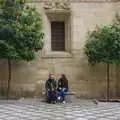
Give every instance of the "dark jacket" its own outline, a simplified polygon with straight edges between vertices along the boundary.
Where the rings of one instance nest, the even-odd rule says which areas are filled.
[[[67,88],[68,90],[68,80],[63,78],[60,78],[58,81],[58,88]]]
[[[53,79],[48,79],[46,82],[45,87],[46,91],[56,91],[56,86],[57,88],[56,81]]]

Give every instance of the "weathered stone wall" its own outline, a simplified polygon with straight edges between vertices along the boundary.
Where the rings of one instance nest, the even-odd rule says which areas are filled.
[[[111,23],[115,15],[115,12],[119,10],[119,6],[118,3],[108,2],[81,2],[77,1],[79,2],[71,2],[71,53],[72,57],[66,57],[62,58],[58,57],[42,57],[42,54],[44,50],[37,53],[37,58],[33,61],[28,63],[23,61],[13,61],[12,64],[12,71],[11,92],[16,96],[23,97],[27,96],[28,97],[38,97],[42,94],[44,83],[47,78],[49,73],[53,73],[57,75],[57,78],[60,73],[65,73],[69,80],[69,84],[70,90],[76,92],[77,96],[81,97],[90,98],[104,98],[106,93],[105,94],[106,88],[106,80],[105,65],[97,65],[93,67],[88,66],[87,58],[84,54],[84,46],[86,39],[86,37],[88,30],[92,30],[97,24],[100,25],[105,25]],[[115,97],[118,90],[119,89],[120,91],[120,86],[115,87],[118,83],[118,80],[120,77],[116,75],[116,68],[111,66],[110,73],[110,95],[111,97]],[[1,60],[0,63],[0,78],[1,82],[0,86],[4,88],[4,90],[7,86],[7,77],[8,73],[7,68],[7,61],[5,60]],[[40,2],[34,3],[35,2],[29,4],[35,5],[40,11],[44,19],[46,15],[43,8],[43,3],[38,3]],[[47,35],[49,31],[46,30],[45,33]],[[45,19],[44,21],[44,25],[47,24]],[[44,44],[48,44],[50,43],[46,43]],[[43,48],[46,49],[48,48]]]
[[[117,80],[116,84],[117,82],[116,86],[117,92],[116,90],[117,96],[119,99],[120,97],[120,67],[117,67],[116,72]],[[115,11],[120,14],[120,2],[118,3],[116,3],[115,6]]]

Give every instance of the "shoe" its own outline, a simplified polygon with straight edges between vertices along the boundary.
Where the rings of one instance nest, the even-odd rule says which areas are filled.
[[[52,104],[56,104],[56,101],[51,101]]]
[[[59,95],[58,100],[60,100],[61,99]]]

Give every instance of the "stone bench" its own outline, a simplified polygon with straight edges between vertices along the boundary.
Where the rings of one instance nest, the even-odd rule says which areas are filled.
[[[70,103],[76,99],[76,96],[75,98],[76,93],[75,92],[67,91],[69,92],[65,92],[65,101],[68,103]]]
[[[73,92],[67,91],[69,92],[65,92],[65,95],[75,95],[75,92]]]
[[[67,91],[69,92],[65,92],[64,96],[65,94],[65,101],[68,103],[74,102],[73,101],[77,98],[75,97],[76,93],[75,92]],[[42,90],[42,95],[44,96],[42,96],[44,100],[46,100],[46,96],[45,93],[47,92],[43,91]]]

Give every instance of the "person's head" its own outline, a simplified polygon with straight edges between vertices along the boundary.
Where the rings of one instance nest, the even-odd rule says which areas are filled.
[[[55,79],[55,75],[53,74],[49,74],[49,78],[51,79]]]
[[[61,74],[61,78],[66,79],[66,75],[65,74]]]

